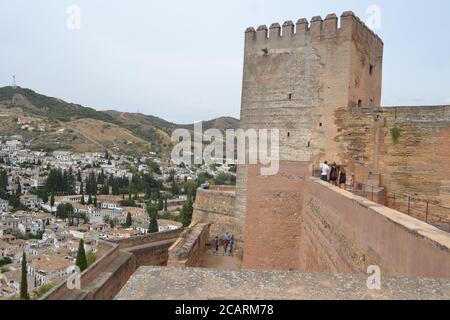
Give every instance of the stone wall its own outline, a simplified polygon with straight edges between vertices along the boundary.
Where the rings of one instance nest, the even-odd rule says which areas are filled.
[[[198,266],[201,255],[205,252],[206,246],[209,242],[210,232],[210,223],[193,222],[188,228],[186,228],[180,236],[169,249],[169,258],[167,264],[168,267],[193,267]]]
[[[125,249],[133,247],[136,247],[141,245],[154,243],[167,240],[172,240],[177,238],[182,233],[183,229],[170,230],[172,231],[160,232],[151,234],[147,234],[128,238],[116,240],[112,240],[109,242],[118,244],[120,249]]]
[[[210,231],[211,237],[217,236],[222,237],[227,232],[234,234],[237,240],[242,240],[242,234],[237,231],[236,227],[239,223],[234,212],[236,193],[235,187],[227,186],[213,186],[208,190],[202,189],[198,189],[194,205],[193,222],[205,222],[211,224]]]
[[[96,262],[82,273],[81,278],[81,290],[70,290],[67,286],[66,280],[61,283],[40,299],[43,300],[111,300],[119,291],[136,269],[136,261],[133,254],[121,252],[118,245],[101,241],[99,247],[104,253]]]
[[[395,276],[443,278],[450,278],[450,235],[427,224],[397,211],[379,205],[314,178],[310,179],[305,190],[303,212],[302,245],[302,269],[309,271],[334,272],[365,272],[368,265],[379,265],[384,275]]]
[[[97,261],[82,273],[81,278],[81,290],[69,290],[65,281],[61,283],[42,298],[42,300],[109,300],[113,298],[139,266],[163,265],[167,265],[169,247],[176,241],[182,230],[171,231],[145,235],[113,241],[100,241]]]
[[[393,107],[378,109],[359,109],[339,110],[335,114],[340,133],[335,139],[341,143],[341,158],[349,171],[356,174],[356,178],[359,182],[367,183],[370,171],[380,175],[380,185],[386,189],[386,194],[392,198],[394,193],[397,194],[397,206],[404,210],[406,205],[406,198],[401,199],[399,193],[430,202],[430,208],[429,222],[438,225],[450,221],[450,209],[443,209],[435,205],[440,205],[450,207],[450,181],[446,170],[450,156],[450,106],[430,106],[426,107]],[[421,210],[412,210],[410,214],[425,220],[425,207],[423,203]],[[395,140],[392,133],[392,129],[398,129],[399,137]],[[366,172],[359,170],[359,163],[366,168]]]

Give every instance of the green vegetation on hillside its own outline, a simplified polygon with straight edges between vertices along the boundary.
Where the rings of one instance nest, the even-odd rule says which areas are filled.
[[[70,121],[74,119],[88,118],[110,122],[114,122],[114,119],[109,115],[105,113],[97,111],[95,109],[84,107],[80,105],[69,103],[59,99],[50,97],[36,93],[32,90],[19,87],[15,89],[12,87],[4,87],[0,89],[0,102],[1,102],[7,105],[14,106],[13,99],[15,95],[21,95],[27,99],[35,108],[30,108],[28,110],[31,114],[44,115],[50,119],[66,122]]]

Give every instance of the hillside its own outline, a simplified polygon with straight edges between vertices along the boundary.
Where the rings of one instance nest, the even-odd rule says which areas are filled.
[[[40,94],[28,89],[23,88],[3,87],[0,91],[0,135],[9,135],[18,134],[23,136],[26,141],[32,141],[33,148],[48,150],[71,150],[80,152],[91,151],[97,151],[101,149],[135,155],[143,155],[151,151],[167,155],[171,149],[171,141],[170,137],[173,131],[178,128],[193,129],[193,124],[175,124],[155,116],[115,111],[100,111]],[[207,121],[203,125],[204,129],[215,128],[222,130],[239,128],[239,120],[231,117],[223,117]]]

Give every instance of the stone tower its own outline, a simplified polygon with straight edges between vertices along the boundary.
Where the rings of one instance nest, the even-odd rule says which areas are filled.
[[[305,19],[298,20],[296,24],[289,20],[281,26],[276,22],[268,28],[264,25],[246,30],[241,117],[241,129],[267,129],[276,128],[280,130],[280,171],[276,176],[260,177],[256,165],[243,165],[238,167],[236,214],[240,223],[237,237],[244,241],[244,255],[243,266],[251,268],[257,259],[266,259],[265,265],[270,266],[270,260],[285,257],[296,260],[293,250],[298,242],[293,241],[300,231],[299,227],[302,193],[302,184],[306,175],[311,175],[311,164],[326,160],[339,162],[343,159],[337,139],[338,131],[335,121],[337,114],[353,107],[380,107],[381,97],[383,41],[374,33],[352,12],[344,12],[339,22],[335,14],[328,15],[324,20],[319,16],[313,17],[310,23]],[[265,257],[261,250],[272,252],[272,257]],[[265,243],[264,248],[258,249],[261,243]]]

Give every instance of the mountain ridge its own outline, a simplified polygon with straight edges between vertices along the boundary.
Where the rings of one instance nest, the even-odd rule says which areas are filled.
[[[103,147],[109,151],[119,151],[133,155],[139,155],[153,152],[167,155],[171,149],[172,144],[170,136],[175,129],[184,129],[193,130],[193,124],[177,124],[153,115],[149,115],[111,110],[101,111],[74,103],[70,103],[58,98],[47,96],[26,88],[1,87],[0,92],[0,135],[21,134],[26,139],[33,139],[36,150],[45,145],[44,151],[59,150],[72,150],[81,152],[94,150],[98,151],[99,147]],[[203,129],[217,128],[222,131],[239,128],[239,120],[232,117],[221,117],[203,122]]]

